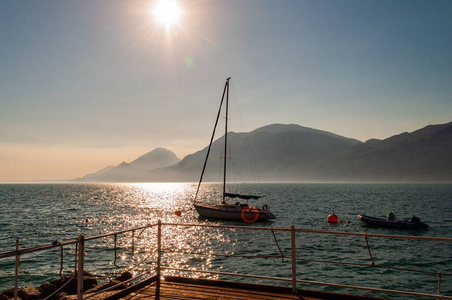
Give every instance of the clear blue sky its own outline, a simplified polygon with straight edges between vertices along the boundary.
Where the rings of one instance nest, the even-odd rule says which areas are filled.
[[[383,139],[406,131],[413,131],[430,124],[452,122],[452,1],[380,0],[371,1],[221,0],[179,1],[183,13],[178,24],[169,29],[157,23],[151,11],[157,1],[80,0],[76,1],[43,0],[35,1],[0,1],[0,180],[22,180],[75,178],[124,161],[128,162],[157,147],[164,147],[175,152],[180,158],[207,146],[225,79],[230,75],[247,131],[272,123],[292,123],[323,130],[364,141],[371,138]]]

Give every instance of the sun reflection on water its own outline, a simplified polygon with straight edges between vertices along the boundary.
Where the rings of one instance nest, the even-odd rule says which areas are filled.
[[[156,225],[159,220],[164,223],[172,223],[176,224],[187,223],[197,224],[201,221],[193,210],[192,199],[197,185],[182,183],[135,183],[131,184],[121,184],[103,185],[89,196],[89,201],[103,202],[105,210],[97,213],[86,226],[88,227],[102,224],[103,233],[139,227],[153,224]],[[175,268],[181,268],[195,270],[207,270],[211,268],[214,258],[212,254],[219,244],[230,243],[230,238],[217,228],[210,228],[178,226],[164,226],[162,230],[162,249],[164,266]],[[157,227],[154,227],[138,230],[133,233],[127,233],[117,237],[116,262],[110,261],[114,254],[108,255],[108,267],[118,266],[132,268],[137,272],[142,272],[156,267],[157,247]],[[91,246],[91,250],[110,248],[114,243],[113,237],[108,237],[100,244]],[[197,277],[217,278],[216,275],[208,276],[201,273],[191,273],[190,276]],[[177,271],[165,270],[163,274],[181,274]],[[207,188],[200,191],[205,194],[207,190],[216,189],[207,184]],[[94,262],[97,269],[102,263]],[[176,214],[176,210],[180,212],[180,215]]]

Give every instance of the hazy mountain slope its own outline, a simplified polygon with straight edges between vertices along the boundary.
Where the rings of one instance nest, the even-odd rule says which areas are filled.
[[[251,179],[258,179],[264,181],[288,181],[293,180],[293,176],[300,178],[306,178],[310,176],[317,166],[331,160],[353,146],[362,142],[346,138],[326,132],[295,125],[272,124],[255,130],[249,133],[235,133],[231,132],[228,136],[231,156],[230,161],[230,180],[235,181],[245,181]],[[224,137],[222,137],[213,143],[205,177],[206,180],[219,181],[221,177]],[[201,151],[186,157],[172,169],[183,174],[193,174],[199,177],[208,147]],[[238,166],[242,167],[240,171],[236,170]]]
[[[103,182],[129,182],[142,181],[142,178],[146,178],[148,176],[149,170],[143,169],[144,168],[135,167],[128,163],[123,162],[107,172],[96,178],[91,179],[94,181]],[[84,179],[86,178],[81,178]]]
[[[115,167],[108,167],[93,174],[87,175],[81,178],[76,181],[114,182],[135,182],[148,181],[153,179],[151,170],[170,166],[178,163],[180,160],[173,152],[163,148],[157,148],[141,156],[130,163],[123,162]]]
[[[328,132],[295,125],[272,124],[247,133],[236,133],[232,132],[228,133],[229,151],[227,157],[228,181],[245,182],[298,182],[302,181],[317,182],[327,181],[356,182],[452,182],[452,123],[428,126],[410,133],[404,133],[381,140],[371,139],[364,143]],[[87,175],[78,181],[122,182],[171,181],[199,181],[208,146],[198,152],[188,155],[181,161],[169,150],[158,148],[129,163],[124,162],[116,167],[109,167],[94,174]],[[223,166],[224,136],[214,141],[204,177],[204,181],[222,181]]]
[[[139,168],[149,169],[149,170],[158,168],[167,167],[178,163],[181,159],[176,156],[175,153],[164,148],[157,148],[141,156],[135,160],[129,163],[131,166]]]
[[[107,173],[114,168],[116,168],[113,166],[108,166],[94,173],[85,175],[83,178],[83,179],[88,181],[95,180],[103,175]],[[77,178],[76,180],[81,180],[81,178]]]
[[[357,145],[342,154],[340,158],[328,168],[334,173],[333,179],[342,179],[346,181],[397,181],[402,182],[407,181],[411,182],[415,181],[427,182],[431,181],[440,182],[452,180],[452,123],[438,125],[431,125],[411,133],[404,133],[382,140],[372,140],[360,145]]]

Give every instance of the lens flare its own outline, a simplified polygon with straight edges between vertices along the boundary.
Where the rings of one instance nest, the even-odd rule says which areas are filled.
[[[178,22],[182,13],[181,9],[178,3],[174,0],[160,0],[154,7],[153,13],[157,21],[162,24],[168,29],[170,28]]]

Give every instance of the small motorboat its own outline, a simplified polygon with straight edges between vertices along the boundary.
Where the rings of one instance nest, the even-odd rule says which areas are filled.
[[[419,217],[413,216],[410,220],[406,219],[402,221],[397,220],[393,213],[389,213],[386,219],[382,218],[378,218],[364,215],[358,215],[358,219],[359,219],[367,225],[369,226],[382,227],[398,228],[407,229],[426,229],[430,226],[420,221]]]

